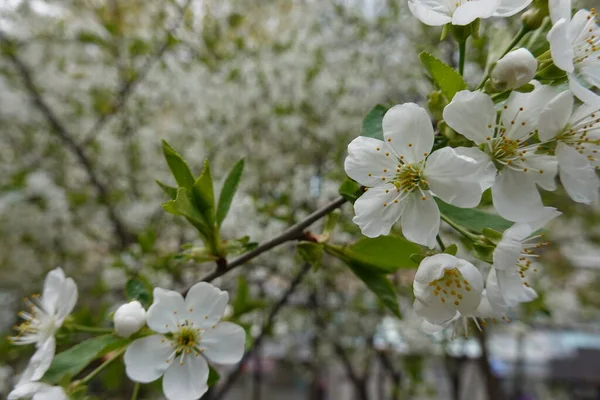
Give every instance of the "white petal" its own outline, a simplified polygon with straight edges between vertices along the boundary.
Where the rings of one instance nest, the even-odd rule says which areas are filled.
[[[443,112],[443,117],[445,121],[452,129],[478,144],[485,143],[487,137],[493,137],[496,115],[496,111],[493,102],[489,96],[480,92],[472,92],[465,90],[457,93],[449,104],[445,108]]]
[[[500,0],[500,3],[494,13],[494,16],[499,17],[508,17],[514,15],[523,10],[530,4],[531,4],[532,0]]]
[[[527,136],[533,131],[537,129],[541,113],[544,108],[557,94],[552,87],[545,85],[540,85],[529,93],[520,93],[514,90],[509,97],[502,111],[501,118],[503,124],[507,129],[505,136],[511,139],[521,139]]]
[[[569,21],[571,17],[571,0],[549,0],[548,4],[550,13],[551,20],[553,24],[557,23],[560,19],[564,19]]]
[[[446,270],[459,267],[459,259],[456,257],[445,253],[441,253],[426,257],[421,261],[415,275],[415,284],[420,284],[427,288],[430,282],[437,280],[443,277]]]
[[[536,154],[526,159],[526,165],[533,170],[526,173],[532,173],[536,184],[545,190],[552,191],[556,189],[556,182],[555,178],[558,172],[558,163],[556,157],[542,154]],[[534,171],[544,171],[542,173]]]
[[[433,303],[429,305],[425,305],[416,299],[413,305],[413,310],[417,316],[423,318],[432,324],[437,325],[441,325],[446,323],[451,320],[456,316],[457,312],[455,309],[439,301]]]
[[[49,368],[54,358],[56,345],[55,338],[51,336],[37,348],[22,376],[20,381],[36,381],[41,379]]]
[[[464,314],[468,314],[474,312],[481,302],[481,294],[484,288],[484,283],[482,274],[474,265],[463,259],[459,259],[458,270],[462,276],[468,283],[471,288],[471,291],[462,291],[463,299],[460,300],[460,305],[456,306],[460,312]]]
[[[370,237],[375,237],[389,233],[393,224],[399,220],[404,210],[406,194],[397,190],[393,185],[387,185],[368,189],[354,204],[355,216],[353,220],[360,228],[363,235]],[[394,200],[398,200],[397,204]]]
[[[492,190],[492,198],[494,206],[498,213],[503,217],[511,221],[520,222],[527,222],[535,220],[540,217],[544,207],[534,181],[532,177],[528,173],[515,171],[506,167],[498,174]]]
[[[64,320],[72,311],[78,299],[78,290],[76,284],[72,278],[67,278],[65,281],[57,303],[56,310],[57,323],[61,325]]]
[[[539,139],[543,142],[552,139],[564,129],[568,123],[572,113],[573,107],[573,97],[570,91],[566,90],[554,98],[545,106],[540,115],[538,130]]]
[[[452,18],[447,14],[439,10],[435,10],[425,5],[418,1],[409,0],[408,5],[409,9],[413,15],[418,19],[425,24],[432,26],[439,26],[444,25],[451,22]]]
[[[207,379],[208,381],[209,369],[206,361],[201,355],[187,355],[182,365],[177,359],[171,365],[164,374],[163,383],[163,391],[167,400],[195,400],[201,397],[208,390]]]
[[[514,268],[518,262],[519,257],[521,256],[521,252],[523,248],[521,241],[513,237],[507,229],[503,235],[502,239],[494,249],[493,256],[494,267],[498,269],[503,270]]]
[[[584,66],[580,69],[581,73],[586,81],[593,86],[600,87],[600,61],[597,61],[593,64]]]
[[[68,400],[68,396],[62,388],[57,386],[50,387],[46,387],[41,389],[37,394],[33,396],[32,400]]]
[[[199,282],[192,286],[187,294],[185,301],[186,307],[189,313],[188,318],[196,327],[205,328],[209,328],[220,321],[224,313],[229,299],[228,292],[222,290],[206,282]]]
[[[574,71],[573,59],[574,55],[571,42],[569,38],[569,20],[562,18],[556,22],[547,34],[547,39],[550,44],[551,55],[555,65],[562,70],[570,73]]]
[[[56,306],[66,278],[64,272],[62,268],[58,267],[47,274],[45,278],[43,290],[41,298],[45,309],[49,314],[54,314],[56,310]]]
[[[561,182],[569,196],[575,201],[580,203],[589,204],[598,200],[600,191],[600,181],[596,174],[594,168],[587,159],[573,148],[561,142],[559,142],[556,148],[556,157],[560,166],[560,176]]]
[[[424,109],[413,103],[404,103],[406,104],[397,105],[388,110],[384,116],[382,123],[385,142],[390,145],[398,157],[405,162],[410,163],[421,161],[425,158],[425,153],[429,153],[432,149],[434,137],[434,132],[430,117]]]
[[[459,207],[474,207],[479,204],[483,191],[492,184],[496,171],[490,158],[477,148],[456,148],[446,147],[432,153],[427,159],[424,175],[432,192],[444,201]]]
[[[496,273],[499,287],[505,302],[508,307],[513,307],[520,303],[531,301],[538,297],[534,289],[525,285],[523,280],[516,271],[516,269],[510,270],[496,270]]]
[[[432,248],[436,246],[436,236],[439,232],[440,220],[440,214],[438,206],[430,193],[425,192],[425,200],[422,200],[420,193],[414,192],[406,198],[406,207],[402,215],[401,224],[403,234],[407,240]]]
[[[164,374],[167,369],[172,363],[172,359],[173,349],[170,344],[170,341],[161,335],[154,335],[141,338],[134,341],[127,349],[124,356],[124,360],[127,376],[132,380],[137,382],[146,383],[154,381]]]
[[[598,108],[600,107],[600,96],[589,89],[584,87],[577,79],[576,77],[571,74],[568,77],[569,87],[573,93],[577,98],[583,102],[588,104],[593,107]]]
[[[243,358],[245,347],[245,332],[243,328],[233,323],[227,322],[222,322],[213,327],[208,329],[202,334],[201,347],[205,349],[203,355],[213,362],[220,364],[234,364],[239,362]]]
[[[474,1],[466,2],[454,10],[452,22],[453,25],[459,25],[463,26],[469,24],[478,18],[487,18],[491,17],[497,8],[499,3],[498,0],[482,0],[480,1]]]
[[[146,315],[147,319],[147,325],[154,331],[161,333],[173,332],[177,330],[177,324],[186,318],[188,311],[183,298],[181,294],[177,292],[160,288],[155,288],[153,292],[153,304],[150,306]]]
[[[381,178],[384,177],[388,180],[394,177],[397,163],[396,157],[390,154],[390,150],[384,142],[373,138],[359,136],[348,145],[348,155],[345,160],[344,167],[348,176],[365,186],[370,187],[377,186],[383,184]]]
[[[67,396],[60,397],[62,389],[58,390],[51,390],[55,389],[49,385],[45,383],[39,382],[25,382],[27,383],[18,384],[13,391],[8,394],[7,400],[31,399],[32,397],[37,400],[37,399],[41,398],[35,395],[44,392],[57,395],[54,398],[48,397],[45,398],[46,400],[60,400],[67,399]],[[64,396],[64,390],[62,394]]]

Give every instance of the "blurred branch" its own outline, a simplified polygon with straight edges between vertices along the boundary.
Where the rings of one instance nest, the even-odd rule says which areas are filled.
[[[179,8],[180,13],[176,21],[171,28],[167,29],[165,37],[163,41],[157,48],[146,60],[136,73],[128,80],[123,82],[117,94],[115,103],[111,112],[101,115],[91,129],[84,136],[83,145],[86,146],[99,134],[102,129],[118,112],[125,104],[137,85],[141,83],[146,77],[152,68],[162,57],[173,42],[172,39],[174,33],[180,26],[184,18],[185,14],[191,3],[191,0],[187,0],[185,4]]]
[[[68,149],[73,152],[79,162],[85,170],[88,176],[90,181],[97,191],[100,202],[105,205],[121,248],[125,247],[130,243],[132,239],[109,200],[109,192],[106,186],[99,178],[83,148],[75,141],[74,136],[70,133],[44,99],[41,93],[35,85],[33,76],[26,64],[20,58],[12,47],[12,41],[0,30],[0,44],[7,47],[3,53],[13,64],[20,76],[30,97],[33,104],[42,114],[51,127],[51,132],[55,133]]]
[[[260,335],[254,340],[251,348],[246,352],[236,368],[233,372],[229,374],[223,383],[220,390],[210,397],[211,400],[218,400],[222,398],[240,376],[245,363],[253,354],[255,350],[260,346],[265,336],[272,326],[276,316],[297,288],[306,274],[310,271],[312,265],[305,263],[299,273],[295,276],[287,290],[273,307],[270,312],[266,320],[263,324]]]
[[[344,348],[334,339],[332,341],[335,351],[346,370],[348,377],[352,382],[361,400],[368,400],[368,396],[366,382],[359,376],[357,372],[354,368],[350,359]]]
[[[277,236],[260,245],[255,249],[233,260],[202,279],[202,281],[210,282],[215,279],[225,274],[235,268],[246,263],[265,252],[283,243],[294,240],[307,239],[306,235],[303,230],[312,224],[345,204],[347,200],[342,197],[340,197],[311,214],[303,220],[289,228]]]

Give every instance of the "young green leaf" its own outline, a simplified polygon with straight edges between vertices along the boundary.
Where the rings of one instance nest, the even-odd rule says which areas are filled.
[[[208,225],[212,227],[214,223],[215,217],[214,213],[215,211],[215,206],[213,182],[210,169],[209,161],[205,159],[204,168],[201,175],[195,182],[193,186],[193,198],[196,209],[203,214]]]
[[[486,228],[490,228],[495,230],[501,232],[509,228],[513,223],[497,215],[487,213],[477,209],[473,209],[459,208],[444,202],[438,198],[435,198],[440,210],[440,212],[456,223],[474,232],[481,233]]]
[[[191,191],[194,184],[194,177],[189,167],[185,161],[164,139],[162,142],[164,155],[168,165],[179,187],[183,187]]]
[[[315,268],[319,268],[322,264],[322,258],[324,249],[322,244],[307,241],[303,241],[298,243],[297,248],[298,253],[302,258],[306,262],[310,264]]]
[[[216,216],[218,226],[220,226],[229,211],[231,205],[242,175],[244,167],[244,160],[242,159],[236,163],[229,173],[224,183],[220,194]]]
[[[174,200],[176,198],[177,194],[177,188],[170,186],[165,184],[160,181],[156,180],[156,182],[159,186],[170,198]]]
[[[380,104],[378,104],[370,110],[364,119],[362,123],[361,136],[371,137],[376,139],[383,140],[383,136],[382,121],[383,117],[389,108]]]
[[[152,286],[148,282],[143,279],[136,278],[134,279],[129,279],[126,284],[125,290],[127,298],[131,300],[138,300],[146,309],[150,306],[152,302]]]
[[[216,369],[209,365],[209,374],[207,382],[207,386],[210,387],[214,385],[219,382],[220,378],[220,375]]]
[[[165,203],[162,206],[164,210],[172,214],[186,217],[199,231],[205,238],[211,237],[212,230],[207,223],[204,215],[202,214],[195,208],[187,194],[187,190],[179,187],[176,198]]]
[[[379,274],[367,269],[365,269],[357,265],[349,265],[350,268],[357,277],[363,281],[366,285],[391,312],[400,319],[401,317],[401,313],[398,304],[396,291],[393,285],[384,274]]]
[[[360,184],[349,178],[347,178],[342,184],[338,190],[339,194],[347,200],[353,204],[360,196],[364,192],[361,188]]]
[[[450,102],[456,93],[462,90],[466,90],[468,87],[461,75],[454,69],[427,52],[421,52],[419,56],[422,63],[436,84]]]
[[[123,346],[129,341],[126,339],[118,338],[112,335],[103,335],[86,340],[61,353],[57,354],[48,370],[42,380],[51,384],[56,384],[62,381],[64,378],[69,379],[73,377],[83,370],[89,363],[103,354],[105,350],[109,348],[113,349],[121,342]]]

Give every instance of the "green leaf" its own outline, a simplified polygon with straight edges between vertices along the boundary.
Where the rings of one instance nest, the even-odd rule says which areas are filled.
[[[324,249],[322,244],[311,242],[299,242],[297,245],[297,249],[298,253],[302,258],[306,262],[312,265],[313,267],[318,268],[322,265],[322,258]]]
[[[244,165],[244,160],[242,159],[236,163],[229,173],[224,183],[220,194],[216,216],[218,226],[221,226],[221,224],[225,218],[229,210],[243,173]]]
[[[370,137],[375,139],[384,140],[383,136],[382,121],[383,117],[389,108],[380,104],[378,104],[370,110],[364,119],[362,124],[361,135],[362,136]]]
[[[214,214],[215,206],[213,183],[210,168],[209,161],[205,159],[204,168],[201,175],[195,182],[193,186],[193,198],[197,209],[203,214],[208,225],[212,228],[215,218]]]
[[[338,190],[339,194],[347,200],[353,204],[358,198],[362,195],[363,191],[361,188],[360,184],[349,178],[347,178],[342,184]]]
[[[443,253],[449,254],[454,256],[457,254],[458,248],[456,244],[452,244],[448,246],[447,246]]]
[[[239,276],[236,291],[236,295],[235,299],[232,303],[232,306],[234,315],[241,315],[245,308],[249,298],[249,288],[246,280],[244,276]]]
[[[79,373],[91,362],[102,355],[107,348],[113,349],[115,345],[120,343],[124,345],[130,341],[110,335],[103,335],[86,340],[57,355],[54,359],[50,367],[44,376],[43,381],[53,384],[57,384],[65,379],[69,379],[75,376]]]
[[[140,302],[146,309],[151,305],[152,301],[152,287],[148,283],[138,277],[133,279],[129,279],[126,284],[125,290],[127,298],[131,300],[136,300]]]
[[[468,229],[478,233],[482,232],[484,228],[490,228],[495,230],[501,232],[512,226],[513,222],[508,221],[497,215],[487,213],[478,209],[473,209],[459,208],[448,204],[437,198],[435,198],[440,210],[440,212],[456,223]]]
[[[258,246],[258,242],[250,242],[249,236],[244,236],[244,237],[236,239],[224,241],[223,243],[223,247],[225,254],[232,256],[239,255],[252,250]]]
[[[159,186],[170,198],[174,200],[177,196],[177,188],[170,186],[165,184],[160,181],[156,180],[156,182]]]
[[[350,265],[349,263],[350,268],[357,277],[363,281],[366,285],[391,312],[399,318],[401,318],[401,313],[398,305],[396,292],[393,285],[384,274],[377,274],[370,270],[362,268],[356,265]]]
[[[457,92],[468,88],[466,83],[460,74],[454,69],[427,52],[421,52],[419,56],[422,63],[432,78],[435,83],[446,97],[451,100]]]
[[[220,379],[220,375],[216,369],[209,365],[209,374],[207,384],[209,388],[219,382]]]
[[[203,214],[202,214],[195,208],[190,199],[185,188],[179,188],[177,192],[176,198],[165,203],[162,206],[164,210],[172,214],[186,217],[206,238],[210,237],[212,231],[209,227]]]
[[[191,192],[192,188],[194,185],[194,177],[189,167],[182,157],[164,140],[162,142],[164,155],[168,165],[179,187],[183,187]]]

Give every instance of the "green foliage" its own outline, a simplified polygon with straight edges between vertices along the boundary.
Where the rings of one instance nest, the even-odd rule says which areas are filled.
[[[468,88],[466,83],[460,74],[455,70],[432,55],[426,52],[421,52],[419,56],[422,63],[430,75],[436,85],[449,100],[451,100],[457,92]]]
[[[258,309],[264,308],[265,304],[264,302],[260,300],[252,299],[250,295],[249,288],[246,278],[242,276],[238,277],[238,281],[235,300],[231,304],[233,308],[233,318],[237,318],[242,315],[255,310]]]
[[[319,243],[311,242],[305,241],[307,242],[298,242],[297,249],[298,253],[303,260],[313,266],[317,269],[322,265],[322,261],[324,246]]]
[[[217,225],[221,225],[229,210],[243,173],[244,165],[244,160],[242,159],[236,163],[229,173],[223,185],[219,198],[216,219]]]
[[[452,244],[448,246],[447,246],[443,253],[449,254],[454,256],[457,254],[458,248],[456,244]]]
[[[50,367],[44,376],[43,381],[53,384],[57,384],[62,381],[70,379],[82,371],[88,364],[108,351],[124,346],[129,340],[123,339],[110,335],[103,335],[86,340],[57,355],[54,359]]]
[[[398,305],[396,292],[394,286],[384,274],[376,273],[357,264],[348,264],[353,273],[366,284],[367,287],[374,293],[384,306],[390,310],[393,314],[399,318],[401,318],[401,313]]]
[[[162,142],[164,155],[168,165],[179,187],[183,187],[191,193],[195,181],[192,173],[189,167],[182,157],[164,140]]]
[[[340,195],[353,204],[358,198],[362,195],[363,191],[360,184],[349,178],[347,178],[341,185],[338,191]]]
[[[214,385],[219,382],[220,378],[220,374],[219,373],[216,369],[209,365],[209,374],[207,382],[208,387],[210,387]]]
[[[363,120],[361,132],[361,136],[371,137],[376,139],[383,140],[383,136],[382,121],[385,114],[389,108],[380,104],[379,104],[372,108]]]
[[[131,300],[136,300],[140,302],[146,309],[152,304],[152,287],[148,281],[140,277],[130,279],[127,281],[125,289],[126,297]]]
[[[195,182],[192,191],[192,196],[195,207],[204,217],[206,223],[211,229],[214,229],[215,217],[215,204],[213,182],[208,160],[205,160],[203,170],[200,176]]]
[[[169,186],[165,184],[160,181],[156,180],[156,182],[163,191],[173,200],[177,197],[177,188],[170,186]]]
[[[459,208],[446,203],[438,198],[435,198],[440,210],[440,212],[456,223],[475,232],[480,233],[482,232],[484,228],[490,228],[501,232],[510,227],[513,223],[497,215],[487,213],[478,209],[471,209]]]
[[[172,214],[186,217],[200,232],[203,236],[208,237],[211,231],[205,220],[204,215],[202,214],[195,208],[190,199],[185,188],[179,188],[177,192],[176,198],[165,203],[162,206],[164,210]]]

